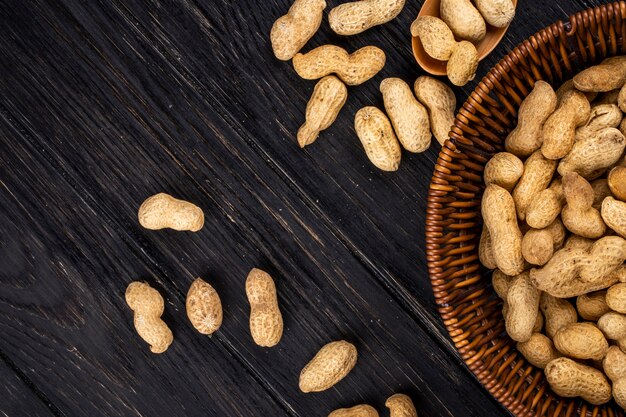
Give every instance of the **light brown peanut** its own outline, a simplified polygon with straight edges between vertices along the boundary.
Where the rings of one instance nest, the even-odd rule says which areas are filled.
[[[499,27],[500,28],[508,26],[515,16],[515,6],[511,0],[474,0],[477,8],[487,23],[495,27]]]
[[[334,73],[346,84],[352,86],[361,84],[374,76],[384,67],[386,58],[384,53],[380,48],[373,46],[366,46],[350,54],[342,48],[332,45],[323,45],[312,50],[305,54],[298,53],[293,58],[293,64],[295,70],[301,78],[310,80],[317,79]]]
[[[606,225],[621,236],[626,238],[626,202],[617,200],[612,197],[606,197],[603,202],[601,208],[601,215]]]
[[[593,207],[594,192],[590,184],[581,176],[573,172],[568,172],[562,178],[563,188],[566,204],[563,208],[561,215],[563,223],[568,230],[577,235],[587,238],[593,239],[601,237],[604,233],[606,228],[599,211]]]
[[[603,404],[611,400],[612,395],[611,390],[611,386],[602,372],[592,367],[578,363],[568,358],[561,357],[549,362],[544,371],[548,382],[553,391],[558,395],[565,397],[581,397],[588,402],[595,405]]]
[[[379,417],[378,412],[371,406],[366,404],[362,404],[347,408],[343,408],[335,410],[328,415],[328,417]]]
[[[173,341],[173,334],[165,322],[160,318],[164,311],[164,302],[163,298],[158,291],[145,282],[131,282],[126,289],[125,298],[126,302],[134,313],[134,325],[136,330],[140,337],[150,345],[150,350],[154,353],[161,353],[165,352]]]
[[[202,209],[191,203],[186,201],[177,199],[165,193],[159,193],[146,199],[139,208],[138,215],[139,223],[145,228],[152,230],[159,230],[165,228],[169,228],[180,231],[190,231],[195,232],[200,230],[204,224],[204,215]]]
[[[354,35],[362,32],[372,27],[386,23],[395,18],[402,10],[405,4],[406,0],[361,0],[341,4],[330,11],[328,18],[331,29],[336,33],[340,35]]]
[[[563,194],[561,178],[552,181],[548,188],[537,193],[527,207],[525,215],[525,219],[528,226],[537,229],[541,229],[546,227],[555,221],[561,212],[565,199]]]
[[[321,131],[327,129],[335,120],[346,101],[348,96],[347,89],[344,83],[334,76],[330,75],[322,78],[315,86],[311,97],[307,105],[305,122],[300,128],[297,133],[297,139],[300,146],[302,148],[314,142]]]
[[[576,304],[576,308],[579,314],[584,320],[596,322],[602,316],[610,310],[606,302],[606,291],[599,291],[588,294],[584,294],[577,297]]]
[[[607,184],[610,191],[614,198],[623,202],[626,202],[626,166],[617,166],[612,168],[608,175],[607,180]]]
[[[580,279],[589,282],[596,282],[600,280],[604,277],[614,272],[623,264],[626,259],[626,240],[618,236],[605,236],[593,243],[588,256],[579,266],[579,273]]]
[[[541,147],[542,143],[542,129],[543,125],[548,118],[554,111],[557,105],[557,97],[550,84],[544,81],[537,81],[529,95],[523,100],[518,110],[517,125],[508,135],[505,141],[505,149],[512,154],[522,157],[530,155]]]
[[[497,295],[502,299],[506,301],[508,290],[512,280],[514,278],[505,274],[501,271],[497,269],[495,269],[492,274],[492,285]]]
[[[593,135],[579,141],[575,143],[568,154],[559,162],[558,171],[563,176],[570,172],[575,172],[587,179],[594,179],[606,171],[606,169],[616,163],[623,154],[626,146],[626,140],[623,134],[617,128],[602,128]]]
[[[606,92],[621,88],[626,82],[626,56],[618,56],[605,59],[601,64],[588,68],[579,73],[573,78],[575,87],[581,91]]]
[[[200,278],[196,278],[190,287],[187,294],[186,303],[186,310],[188,318],[196,330],[202,334],[211,335],[218,330],[222,323],[223,317],[222,304],[219,296],[215,289],[209,284]]]
[[[508,311],[505,318],[505,323],[506,331],[513,340],[520,342],[524,342],[529,340],[533,332],[539,309],[539,303],[540,295],[536,288],[531,283],[528,272],[517,275],[512,281],[507,292],[507,299]]]
[[[440,4],[440,12],[442,20],[448,25],[456,37],[473,42],[477,42],[483,39],[486,33],[486,24],[484,18],[469,0],[442,0]]]
[[[447,24],[442,20],[433,16],[419,16],[411,25],[410,30],[413,37],[419,38],[425,52],[430,56],[438,60],[445,61],[449,60],[457,43],[451,30]]]
[[[607,354],[603,360],[603,368],[606,374],[613,383],[613,397],[618,405],[624,409],[626,409],[626,354],[620,350],[618,346],[611,346],[608,351]]]
[[[597,104],[592,106],[589,118],[586,123],[577,129],[575,135],[575,142],[585,139],[588,137],[593,135],[601,129],[609,127],[617,128],[622,120],[622,113],[618,106],[613,104]]]
[[[570,324],[577,322],[578,315],[574,307],[566,300],[555,297],[547,293],[542,293],[540,301],[540,309],[543,314],[545,327],[547,336],[552,339],[560,329]]]
[[[376,107],[368,106],[357,111],[354,124],[357,135],[363,146],[370,161],[378,168],[384,171],[396,171],[399,167],[401,156],[401,149],[390,122],[386,115]]]
[[[568,154],[574,143],[575,132],[576,128],[582,125],[588,120],[590,112],[590,104],[584,94],[578,91],[572,90],[564,95],[562,100],[557,108],[548,118],[545,122],[542,129],[542,142],[541,151],[545,158],[554,160],[562,158]]]
[[[388,78],[381,81],[380,88],[383,98],[385,109],[391,121],[398,140],[405,149],[411,152],[419,153],[428,149],[431,143],[432,136],[430,130],[430,125],[427,110],[414,96],[410,86],[405,82],[398,78]]]
[[[626,314],[626,283],[619,283],[612,286],[607,290],[606,297],[606,302],[609,308],[619,313]]]
[[[326,344],[303,369],[300,374],[299,387],[302,392],[318,392],[326,390],[333,386],[345,377],[352,370],[356,363],[357,359],[357,348],[352,344],[345,341],[336,341]]]
[[[518,183],[514,189],[512,195],[514,200],[518,218],[521,220],[525,219],[527,208],[538,193],[547,188],[551,180],[556,168],[556,161],[551,160],[544,157],[541,151],[536,151],[524,162],[524,171]]]
[[[606,313],[598,319],[597,325],[607,338],[611,340],[614,340],[622,351],[626,352],[626,316],[616,312],[611,311]]]
[[[458,86],[464,86],[470,81],[474,79],[479,61],[479,55],[476,46],[470,42],[464,40],[455,44],[450,57],[447,63],[446,70],[448,78],[453,85]]]
[[[552,340],[546,336],[540,333],[533,333],[528,341],[524,342],[517,342],[517,350],[533,365],[539,368],[544,369],[549,362],[561,356],[561,355],[554,347]]]
[[[270,34],[270,38],[273,50],[276,57],[281,60],[289,60],[299,51],[318,30],[322,20],[323,15],[323,11],[326,7],[326,2],[323,0],[295,0],[287,14],[276,20],[272,27]]]
[[[493,243],[487,227],[483,225],[482,231],[479,243],[479,258],[481,262],[486,268],[491,269],[496,269],[497,265],[493,249]]]
[[[609,345],[601,330],[595,324],[583,322],[581,323],[572,323],[559,329],[553,339],[554,346],[560,353],[571,358],[578,359],[585,359],[600,360],[606,355]]]
[[[602,178],[591,181],[591,185],[594,193],[593,205],[591,206],[599,210],[601,209],[601,204],[605,198],[611,195],[611,191],[609,187],[607,179]]]
[[[612,104],[617,105],[618,103],[618,97],[621,90],[620,88],[606,92],[598,94],[596,99],[593,103],[597,105],[604,104]]]
[[[429,115],[431,129],[438,142],[443,146],[448,137],[452,125],[454,121],[454,114],[456,106],[456,98],[453,91],[444,83],[428,76],[419,76],[415,82],[414,87],[415,94],[418,100],[427,107]]]
[[[524,168],[524,164],[518,157],[511,153],[507,152],[496,153],[486,164],[483,175],[485,184],[496,184],[511,192],[523,174]]]
[[[247,297],[251,307],[250,316],[250,329],[253,340],[258,345],[264,347],[272,347],[279,343],[283,333],[283,322],[282,315],[279,308],[275,283],[271,276],[267,273],[254,267],[249,273],[245,283]]]
[[[490,183],[486,188],[484,192],[481,207],[484,222],[489,231],[493,244],[493,251],[497,266],[505,274],[512,276],[520,274],[524,269],[524,259],[522,253],[522,235],[518,223],[513,198],[504,188]]]
[[[417,417],[417,412],[413,403],[410,397],[404,394],[395,394],[386,399],[385,406],[389,409],[390,417]]]
[[[555,250],[557,250],[563,245],[566,232],[561,220],[557,219],[550,225],[543,229],[531,229],[525,233],[522,242],[522,253],[526,261],[534,265],[543,265],[549,261]]]

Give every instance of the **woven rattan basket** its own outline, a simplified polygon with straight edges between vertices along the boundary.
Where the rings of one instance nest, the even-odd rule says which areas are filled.
[[[529,364],[517,351],[514,342],[505,334],[500,302],[490,284],[490,272],[479,264],[477,249],[482,224],[480,204],[483,189],[482,171],[490,156],[503,149],[503,140],[516,123],[517,109],[536,81],[542,79],[557,87],[574,74],[610,56],[626,54],[626,2],[616,2],[575,14],[566,22],[560,21],[538,32],[513,50],[484,77],[458,113],[448,140],[440,152],[429,189],[426,231],[427,259],[432,286],[440,314],[456,347],[467,365],[493,396],[517,416],[624,416],[624,412],[613,402],[600,406],[594,406],[579,399],[561,398],[551,391],[541,370]]]

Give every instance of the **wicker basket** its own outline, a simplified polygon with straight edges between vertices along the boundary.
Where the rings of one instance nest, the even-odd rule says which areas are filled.
[[[477,250],[482,224],[480,204],[483,189],[482,172],[486,162],[494,153],[502,150],[504,138],[515,125],[518,106],[531,90],[536,80],[543,79],[556,87],[576,73],[610,56],[626,54],[626,2],[622,1],[587,10],[571,16],[568,22],[559,21],[530,37],[511,52],[484,77],[458,113],[448,140],[440,152],[429,189],[426,231],[427,259],[431,282],[438,309],[453,342],[467,365],[493,396],[517,416],[624,416],[624,412],[613,402],[602,406],[593,406],[579,399],[561,398],[551,391],[541,370],[530,365],[517,351],[514,343],[505,333],[500,301],[490,285],[490,272],[480,265]]]

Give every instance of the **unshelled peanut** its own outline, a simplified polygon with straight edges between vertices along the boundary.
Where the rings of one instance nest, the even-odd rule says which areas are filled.
[[[289,60],[300,50],[317,31],[321,23],[323,15],[323,11],[326,7],[326,0],[295,0],[287,14],[277,19],[272,28],[270,34],[270,38],[273,50],[276,57],[281,60]]]
[[[348,408],[343,408],[335,410],[328,415],[328,417],[379,417],[378,412],[372,406],[365,404],[361,404]]]
[[[410,397],[404,394],[395,394],[386,399],[385,406],[389,409],[390,417],[417,417],[417,412],[413,403]]]
[[[209,284],[200,278],[196,278],[190,287],[187,294],[186,303],[186,310],[188,318],[196,330],[202,334],[211,335],[218,330],[222,323],[223,317],[222,304],[219,296],[215,289]]]
[[[454,114],[456,106],[456,98],[453,91],[444,83],[429,76],[419,76],[414,83],[414,91],[418,100],[427,107],[430,120],[430,126],[433,134],[439,143],[443,146],[448,137],[450,131],[454,120]]]
[[[346,376],[352,370],[356,363],[357,359],[357,348],[352,344],[343,340],[329,343],[320,349],[314,357],[301,371],[299,381],[299,387],[301,391],[306,393],[323,391],[332,387]]]
[[[330,11],[328,18],[331,29],[336,33],[340,35],[352,35],[360,33],[372,27],[386,23],[395,18],[402,10],[405,4],[406,0],[361,0],[341,4]]]
[[[297,133],[297,140],[301,148],[314,142],[321,131],[327,129],[335,120],[346,101],[348,96],[347,89],[344,83],[335,76],[330,75],[322,78],[315,86],[311,97],[306,108],[306,118],[305,122],[300,128]]]
[[[283,322],[282,315],[279,308],[275,283],[271,276],[267,273],[259,269],[255,268],[249,272],[245,285],[247,297],[251,307],[250,316],[250,329],[253,340],[258,345],[264,347],[272,347],[279,343],[283,333]]]
[[[133,282],[128,285],[125,295],[126,302],[134,313],[134,325],[136,330],[140,337],[150,345],[150,350],[154,353],[161,353],[165,352],[173,341],[173,334],[165,322],[160,318],[164,311],[164,302],[163,298],[158,291],[145,282]]]
[[[390,122],[386,115],[376,107],[371,106],[367,106],[356,112],[354,124],[356,133],[362,144],[370,161],[378,168],[384,171],[396,171],[399,167],[401,156],[401,149]]]
[[[555,393],[563,397],[580,397],[592,404],[597,405],[603,404],[609,401],[612,397],[611,386],[602,372],[592,367],[578,363],[568,358],[563,357],[555,359],[548,364],[545,369],[545,375],[550,386]]]
[[[169,228],[180,231],[190,231],[195,232],[200,230],[204,224],[204,215],[203,210],[191,203],[186,201],[177,199],[165,193],[160,193],[150,197],[143,202],[138,211],[138,219],[140,224],[145,228],[153,230],[159,230],[165,228]]]

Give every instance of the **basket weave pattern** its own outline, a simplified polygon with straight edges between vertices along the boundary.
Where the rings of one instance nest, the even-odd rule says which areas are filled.
[[[517,416],[624,416],[624,412],[613,402],[600,406],[594,406],[582,400],[561,398],[550,390],[542,371],[528,363],[516,350],[515,343],[506,334],[501,311],[502,305],[490,284],[490,273],[479,263],[477,251],[482,224],[480,205],[483,189],[482,173],[486,162],[495,153],[503,150],[503,141],[516,122],[517,111],[522,100],[529,94],[537,80],[545,80],[556,88],[576,73],[611,56],[626,54],[626,2],[620,1],[584,11],[571,16],[568,22],[558,21],[527,39],[498,63],[482,80],[460,110],[450,133],[450,138],[440,152],[429,189],[426,226],[426,250],[431,283],[439,312],[453,342],[467,365],[494,397]]]

